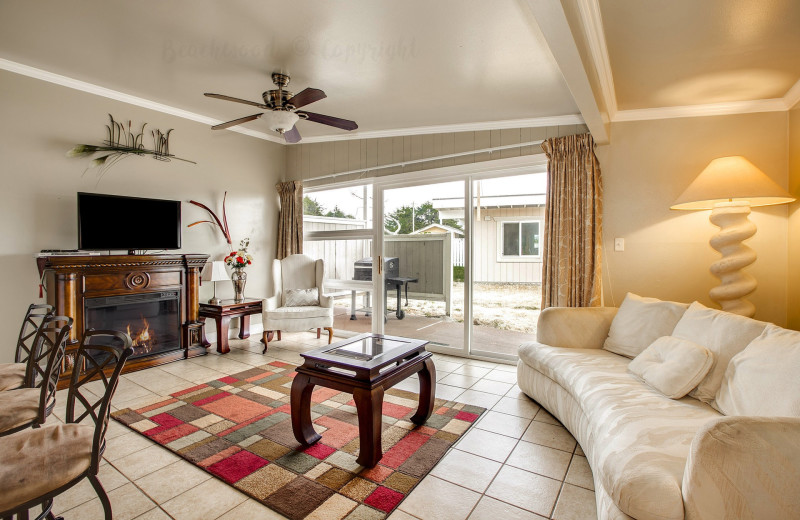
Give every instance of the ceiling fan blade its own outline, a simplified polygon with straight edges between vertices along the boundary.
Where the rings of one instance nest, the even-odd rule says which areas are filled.
[[[297,111],[296,114],[303,114],[307,116],[307,120],[346,130],[353,130],[358,128],[357,123],[353,121],[335,117],[304,111]]]
[[[298,142],[302,139],[295,125],[291,130],[284,132],[283,136],[284,136],[286,142],[293,144]]]
[[[261,103],[254,102],[242,99],[224,95],[212,93],[203,93],[207,97],[236,102],[250,105],[265,109],[269,107]]]
[[[313,88],[307,88],[286,101],[287,104],[290,104],[297,108],[307,105],[325,98],[327,97],[325,93],[322,90]]]
[[[264,113],[259,113],[230,121],[210,127],[214,130],[224,129],[241,124],[254,120],[262,116]]]

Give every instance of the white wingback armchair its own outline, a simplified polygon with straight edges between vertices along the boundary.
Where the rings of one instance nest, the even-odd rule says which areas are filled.
[[[265,345],[263,352],[267,350],[268,342],[272,336],[273,331],[277,332],[278,340],[281,340],[281,331],[298,332],[316,328],[318,339],[322,328],[328,331],[328,343],[331,343],[333,335],[333,298],[322,294],[324,274],[324,262],[321,258],[316,260],[302,254],[293,254],[281,260],[274,260],[272,267],[274,295],[266,300],[263,316],[264,330],[262,341]]]

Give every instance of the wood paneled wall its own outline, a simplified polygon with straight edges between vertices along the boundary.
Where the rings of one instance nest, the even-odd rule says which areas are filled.
[[[569,135],[588,132],[585,125],[565,125],[552,127],[524,128],[406,136],[291,145],[287,147],[285,176],[287,180],[306,180],[325,175],[400,162],[545,139],[551,137]],[[492,153],[487,152],[448,159],[433,160],[401,167],[396,167],[306,182],[306,186],[319,186],[349,180],[408,172],[541,153],[541,146],[526,146]]]

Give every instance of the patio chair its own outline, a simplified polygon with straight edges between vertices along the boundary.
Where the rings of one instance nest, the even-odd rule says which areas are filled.
[[[6,436],[31,427],[38,427],[43,425],[55,406],[57,385],[62,369],[62,361],[73,322],[72,318],[61,316],[47,316],[36,334],[28,367],[32,373],[42,375],[34,388],[24,388],[14,391],[0,392],[0,436]],[[45,368],[40,367],[41,360],[46,360]]]
[[[24,430],[0,439],[0,514],[0,518],[15,516],[27,519],[29,509],[41,506],[43,511],[35,519],[54,518],[51,512],[53,498],[86,478],[90,481],[103,506],[105,520],[113,520],[110,501],[97,477],[101,460],[105,447],[105,437],[111,410],[111,400],[116,389],[120,374],[128,357],[133,353],[130,336],[121,332],[102,330],[90,330],[85,333],[76,356],[75,368],[72,373],[67,401],[67,424],[56,424]],[[84,388],[94,379],[99,379],[103,385],[102,398]],[[92,424],[79,424],[89,417]],[[76,367],[85,367],[82,371]]]
[[[317,329],[317,337],[319,338],[321,329],[327,330],[329,345],[333,336],[333,298],[323,295],[324,261],[301,254],[295,254],[282,259],[273,261],[273,285],[275,292],[273,296],[265,300],[263,317],[264,329],[262,340],[265,354],[273,331],[277,331],[279,341],[281,338],[281,331],[296,332]]]
[[[0,364],[0,391],[14,390],[25,387],[32,388],[34,381],[26,381],[27,365],[34,339],[45,318],[53,313],[53,306],[46,304],[31,304],[28,308],[23,321],[16,347],[15,362]]]

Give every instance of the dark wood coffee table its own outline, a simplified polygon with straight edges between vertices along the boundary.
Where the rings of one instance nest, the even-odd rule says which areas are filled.
[[[306,361],[298,369],[291,388],[291,417],[294,436],[303,446],[309,446],[322,438],[313,428],[311,417],[311,398],[314,386],[318,385],[353,394],[359,423],[360,452],[356,462],[365,467],[374,467],[382,457],[381,441],[382,409],[384,391],[413,374],[419,373],[420,395],[418,409],[410,420],[416,424],[424,424],[433,411],[435,395],[435,369],[431,354],[425,350],[426,341],[367,333],[312,351],[300,354]]]
[[[217,330],[217,352],[224,354],[230,352],[228,341],[229,324],[231,319],[237,317],[242,318],[238,336],[241,340],[250,337],[249,325],[250,315],[262,313],[262,300],[257,298],[246,298],[240,302],[233,299],[222,299],[219,304],[214,304],[202,302],[199,304],[198,319],[202,323],[201,344],[207,348],[210,344],[205,335],[205,318],[214,318]]]

